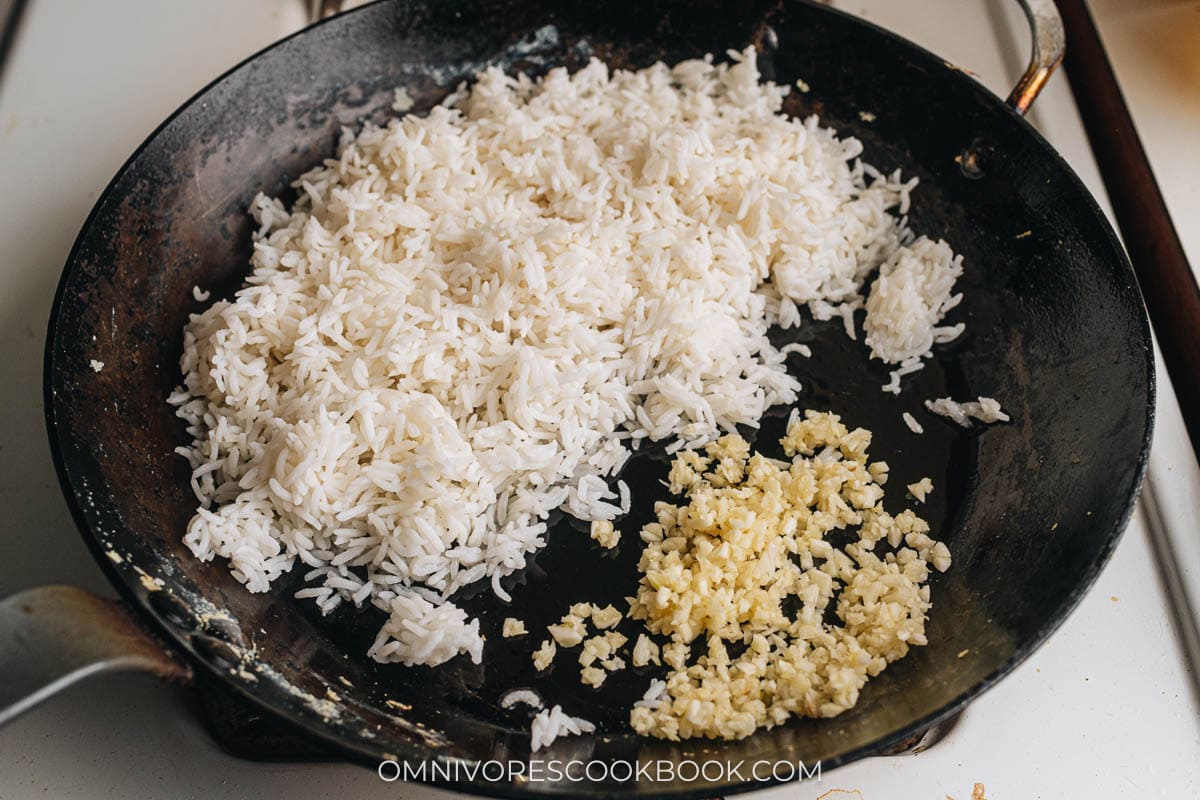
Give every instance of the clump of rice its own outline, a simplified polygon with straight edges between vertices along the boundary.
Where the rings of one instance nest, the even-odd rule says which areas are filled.
[[[368,652],[369,657],[381,662],[399,662],[406,665],[425,664],[439,664],[462,652],[469,653],[474,663],[481,663],[483,640],[478,631],[479,620],[468,621],[465,612],[451,604],[435,604],[417,594],[401,594],[393,597],[388,604],[389,617]]]
[[[535,716],[531,724],[531,750],[535,752],[550,745],[558,738],[563,736],[578,735],[595,731],[595,725],[587,720],[566,715],[559,704],[548,709],[544,709]]]
[[[962,271],[961,256],[956,256],[945,242],[920,237],[913,243],[896,249],[882,265],[866,302],[865,342],[871,349],[872,356],[900,365],[884,389],[899,394],[899,377],[921,369],[923,359],[931,356],[933,344],[950,341],[962,333],[965,325],[938,326],[945,314],[961,302],[962,294],[951,294],[955,283]]]
[[[685,505],[657,504],[657,521],[644,526],[641,537],[648,543],[638,566],[643,575],[629,615],[643,621],[650,632],[671,639],[661,650],[669,669],[663,686],[654,685],[631,711],[630,722],[638,733],[670,739],[701,737],[739,739],[794,716],[833,717],[854,706],[865,683],[915,646],[925,645],[925,617],[930,607],[929,568],[949,569],[949,549],[929,536],[929,525],[909,510],[891,516],[882,505],[887,468],[868,461],[871,433],[863,429],[847,430],[837,415],[808,412],[802,420],[794,415],[782,444],[792,463],[781,463],[754,453],[741,436],[727,435],[700,452],[690,451],[677,457],[670,474],[671,490],[687,495]],[[841,531],[854,531],[854,542],[838,548],[826,538]],[[830,609],[839,622],[827,622]]]
[[[260,194],[252,206],[257,223],[251,273],[235,297],[192,317],[184,333],[184,386],[171,396],[194,441],[178,451],[189,460],[198,508],[184,539],[198,559],[227,558],[232,575],[258,593],[299,562],[311,586],[299,592],[327,612],[342,603],[373,604],[391,615],[371,653],[384,660],[436,664],[461,651],[479,657],[479,631],[446,600],[457,589],[484,579],[506,600],[501,578],[525,566],[527,555],[544,545],[545,517],[559,507],[584,520],[611,520],[629,509],[628,487],[607,484],[642,440],[678,439],[672,447],[711,440],[741,424],[754,426],[768,406],[794,401],[800,387],[765,334],[771,325],[799,325],[802,305],[819,319],[842,318],[850,332],[868,275],[888,264],[866,300],[868,340],[877,356],[910,369],[948,329],[937,327],[956,265],[945,245],[912,239],[902,221],[915,182],[882,174],[860,160],[861,144],[808,120],[793,120],[779,113],[787,88],[760,82],[752,49],[719,66],[707,59],[612,74],[599,60],[572,75],[559,68],[537,82],[490,69],[421,118],[412,115],[343,135],[339,152],[295,182],[301,198],[289,208]],[[907,323],[897,314],[924,308]]]
[[[999,402],[992,398],[980,396],[977,401],[957,402],[948,397],[925,401],[926,408],[931,412],[948,418],[963,427],[970,427],[972,418],[986,424],[1010,421],[1010,417],[1002,410]]]

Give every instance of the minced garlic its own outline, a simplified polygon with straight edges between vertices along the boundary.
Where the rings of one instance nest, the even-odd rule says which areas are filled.
[[[623,617],[620,611],[611,605],[602,608],[593,606],[591,620],[593,625],[598,629],[602,630],[610,628],[618,624]]]
[[[532,657],[533,663],[537,671],[543,671],[549,667],[552,662],[557,650],[555,643],[548,639],[543,641],[539,648],[534,652]]]
[[[590,532],[591,538],[603,547],[607,549],[615,548],[619,542],[620,538],[620,533],[615,527],[612,521],[608,520],[596,520],[591,523]]]
[[[929,477],[925,477],[916,483],[908,484],[906,488],[913,498],[919,502],[924,503],[929,493],[933,491],[933,485]]]
[[[559,646],[568,648],[576,646],[582,641],[586,631],[582,618],[573,614],[568,614],[563,616],[560,623],[548,626],[547,630]]]
[[[871,433],[864,429],[848,430],[836,415],[811,412],[791,421],[782,443],[791,464],[751,453],[747,441],[733,434],[708,445],[703,453],[683,452],[674,460],[668,478],[669,488],[686,496],[686,505],[657,504],[657,520],[640,531],[646,546],[638,566],[642,575],[629,615],[643,621],[648,631],[671,639],[661,649],[661,661],[669,667],[664,702],[634,707],[630,723],[638,733],[672,739],[696,737],[743,738],[758,728],[779,725],[793,715],[830,718],[855,705],[863,684],[913,647],[926,644],[924,623],[929,606],[928,568],[949,569],[949,549],[929,536],[929,525],[907,509],[893,517],[882,507],[887,462],[867,463]],[[647,664],[659,649],[643,634],[634,649],[634,665]],[[826,540],[829,533],[854,530],[855,542],[839,547]],[[839,622],[831,625],[824,619],[831,604]],[[702,644],[698,658],[689,658],[696,639]]]
[[[658,645],[645,634],[640,634],[634,646],[632,653],[632,663],[636,666],[640,667],[649,664],[661,665]]]

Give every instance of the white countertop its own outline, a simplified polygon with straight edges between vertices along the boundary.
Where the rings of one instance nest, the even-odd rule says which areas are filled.
[[[53,475],[40,406],[43,337],[53,292],[72,240],[102,187],[147,133],[187,97],[233,63],[304,24],[302,0],[103,0],[31,0],[0,87],[0,252],[0,331],[6,374],[0,385],[0,505],[5,539],[0,558],[0,596],[43,583],[72,583],[111,594],[75,530]],[[1149,544],[1146,515],[1140,507],[1108,569],[1062,629],[1021,668],[973,704],[947,739],[921,755],[869,760],[826,774],[822,783],[779,787],[752,795],[763,800],[812,800],[834,788],[858,791],[864,800],[965,800],[979,781],[993,800],[1008,798],[1200,797],[1200,713],[1171,624]],[[380,782],[371,771],[339,764],[259,764],[240,761],[220,752],[185,707],[185,693],[137,676],[103,678],[80,686],[0,732],[0,800],[100,798],[430,798],[445,792]],[[1193,264],[1200,263],[1200,174],[1193,133],[1200,125],[1200,9],[1196,2],[1093,0],[1103,33]],[[901,32],[976,74],[1001,94],[1019,71],[1026,44],[1020,18],[1004,0],[843,0],[834,4]],[[1165,516],[1188,552],[1192,586],[1200,586],[1200,537],[1193,536],[1200,511],[1200,481],[1169,386],[1163,380],[1151,475]],[[1034,120],[1100,197],[1102,189],[1064,79],[1058,76],[1035,107]]]

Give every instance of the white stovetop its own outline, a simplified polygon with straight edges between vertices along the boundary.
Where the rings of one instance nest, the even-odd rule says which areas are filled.
[[[0,90],[0,329],[5,377],[0,384],[0,502],[5,540],[0,554],[0,596],[42,583],[67,582],[109,592],[75,530],[58,490],[45,441],[40,404],[42,338],[53,291],[71,242],[101,188],[144,136],[189,95],[236,61],[303,24],[303,0],[31,0]],[[785,786],[753,795],[764,800],[812,800],[834,788],[857,790],[865,800],[935,800],[970,797],[974,782],[984,783],[991,800],[1066,797],[1200,797],[1200,718],[1150,551],[1145,511],[1140,507],[1109,568],[1064,627],[1021,668],[973,705],[947,739],[921,756],[870,760],[826,774],[821,785]],[[351,766],[252,764],[223,755],[184,709],[182,693],[138,676],[104,678],[79,687],[0,732],[0,799],[75,798],[426,798],[449,795],[419,787],[381,784],[372,772]],[[1092,0],[1107,42],[1193,263],[1200,264],[1200,226],[1189,224],[1200,211],[1200,163],[1193,151],[1200,116],[1200,3],[1175,0]],[[835,4],[899,31],[979,75],[989,87],[1003,94],[1019,70],[1026,44],[1020,18],[1007,0],[842,0]],[[1200,548],[1194,522],[1200,515],[1200,482],[1168,384],[1163,380],[1152,477],[1181,549],[1189,548],[1192,587],[1200,587]],[[1060,75],[1038,103],[1033,118],[1099,196],[1103,192],[1064,80]]]

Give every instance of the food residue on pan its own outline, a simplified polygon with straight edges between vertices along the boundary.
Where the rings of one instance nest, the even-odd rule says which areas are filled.
[[[163,579],[153,577],[142,572],[139,576],[139,580],[144,589],[149,592],[156,592],[162,590],[164,583]]]
[[[816,800],[851,800],[851,798],[856,798],[856,800],[864,800],[862,793],[856,789],[846,789],[834,788],[820,795]]]
[[[392,106],[393,110],[399,113],[405,113],[411,110],[415,104],[414,100],[404,88],[398,86],[394,91]]]
[[[239,665],[230,669],[230,674],[236,675],[238,677],[249,682],[257,682],[259,678],[256,674],[248,670],[243,666]]]
[[[961,72],[973,77],[977,77],[976,73],[969,69],[944,60],[944,66],[953,71]]]

